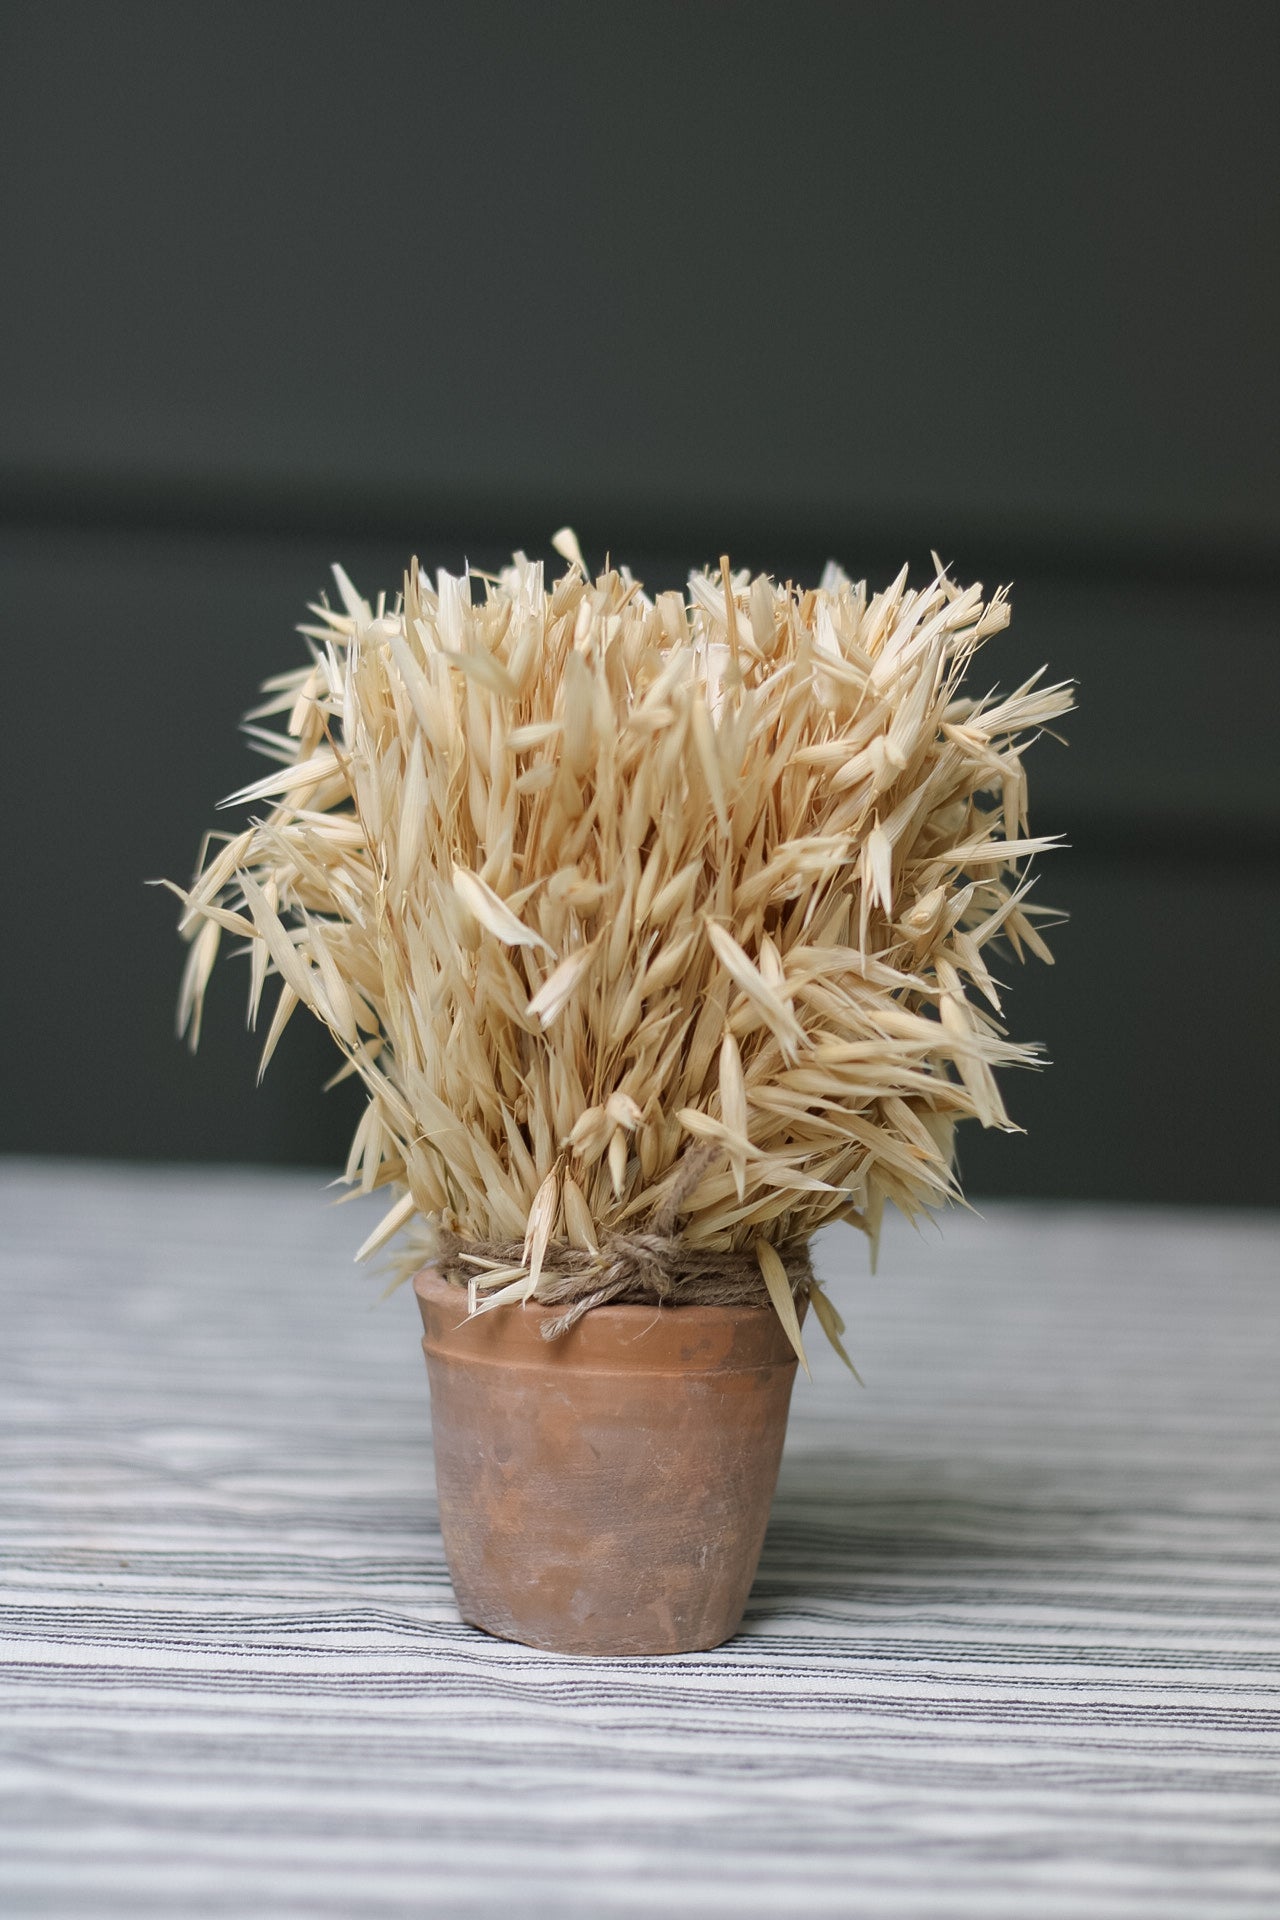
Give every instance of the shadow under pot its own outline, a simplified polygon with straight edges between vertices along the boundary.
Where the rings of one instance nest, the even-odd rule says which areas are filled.
[[[651,1656],[714,1648],[737,1632],[755,1574],[779,1467],[797,1359],[775,1314],[769,1306],[597,1306],[556,1339],[544,1339],[541,1328],[558,1312],[530,1302],[468,1318],[465,1292],[428,1266],[415,1279],[430,1386],[437,1486],[445,1552],[463,1620],[497,1636],[552,1651],[602,1656]]]

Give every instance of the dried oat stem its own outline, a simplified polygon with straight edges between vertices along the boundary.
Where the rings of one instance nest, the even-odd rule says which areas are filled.
[[[1006,1037],[986,951],[994,941],[1049,958],[1027,899],[1027,860],[1052,842],[1028,836],[1023,745],[1071,706],[1069,691],[1033,676],[1008,697],[965,697],[960,683],[981,642],[1007,624],[1007,599],[937,576],[912,591],[905,572],[874,597],[832,565],[815,591],[720,567],[650,599],[624,567],[588,579],[567,532],[556,543],[572,562],[548,590],[541,565],[519,555],[495,578],[423,576],[414,562],[395,606],[368,604],[336,567],[341,609],[313,608],[309,664],[267,683],[253,737],[280,765],[227,803],[268,807],[241,832],[213,841],[184,900],[182,930],[191,943],[179,1019],[195,1044],[206,983],[224,932],[249,942],[253,1015],[271,978],[279,985],[262,1064],[300,1003],[322,1020],[368,1095],[345,1172],[359,1190],[392,1189],[395,1202],[362,1251],[371,1252],[416,1219],[457,1242],[506,1243],[519,1257],[474,1268],[476,1302],[566,1296],[556,1252],[572,1248],[580,1295],[594,1293],[610,1245],[660,1221],[687,1256],[754,1256],[770,1298],[795,1317],[777,1248],[797,1249],[825,1222],[844,1217],[876,1237],[886,1199],[909,1215],[956,1197],[951,1135],[959,1118],[1009,1126],[993,1070],[1035,1057]]]

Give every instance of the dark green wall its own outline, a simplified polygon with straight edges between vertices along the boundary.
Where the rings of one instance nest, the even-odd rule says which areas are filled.
[[[722,551],[777,572],[814,575],[829,553],[877,581],[939,548],[961,577],[1013,582],[1014,625],[992,661],[1005,681],[1043,663],[1081,683],[1069,750],[1042,741],[1031,756],[1033,820],[1072,844],[1044,864],[1041,893],[1071,911],[1054,967],[1018,973],[1009,1004],[1015,1033],[1045,1040],[1055,1065],[1009,1089],[1027,1138],[970,1136],[962,1155],[972,1191],[1252,1202],[1276,1199],[1277,707],[1277,297],[1274,9],[735,6],[601,8],[47,7],[11,13],[0,49],[0,583],[11,804],[3,958],[9,1029],[0,1150],[333,1161],[352,1117],[349,1098],[312,1094],[328,1067],[322,1035],[296,1031],[259,1091],[234,979],[223,980],[195,1063],[170,1038],[179,960],[168,901],[141,880],[188,872],[215,798],[247,777],[234,726],[260,678],[295,658],[291,627],[338,557],[363,585],[394,587],[408,553],[454,567],[545,544],[564,519],[661,586]]]

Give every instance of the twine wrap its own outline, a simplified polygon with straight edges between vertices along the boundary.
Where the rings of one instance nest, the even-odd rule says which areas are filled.
[[[558,1339],[592,1308],[609,1304],[772,1306],[754,1251],[716,1252],[694,1247],[670,1232],[642,1231],[609,1235],[597,1253],[565,1245],[549,1246],[533,1299],[540,1305],[567,1309],[542,1325],[543,1338]],[[507,1267],[520,1265],[526,1256],[522,1242],[470,1241],[441,1231],[434,1264],[444,1279],[464,1289],[482,1270],[477,1261]],[[807,1295],[814,1279],[806,1242],[778,1248],[794,1298]]]

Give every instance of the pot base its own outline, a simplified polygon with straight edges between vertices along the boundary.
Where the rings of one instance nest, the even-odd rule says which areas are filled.
[[[775,1315],[766,1307],[596,1307],[557,1340],[543,1340],[540,1327],[553,1313],[532,1303],[467,1319],[463,1292],[428,1268],[415,1279],[431,1388],[437,1481],[446,1554],[463,1620],[499,1637],[555,1652],[639,1658],[711,1649],[737,1632],[756,1570],[779,1466],[796,1360]]]

